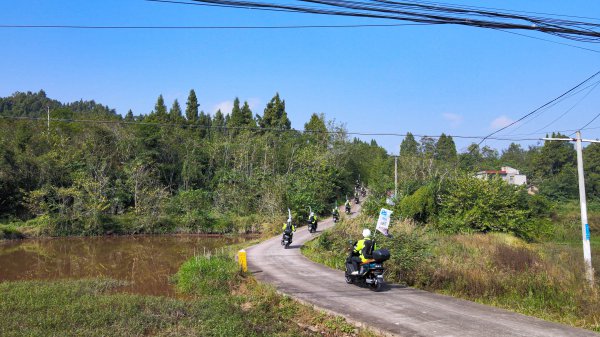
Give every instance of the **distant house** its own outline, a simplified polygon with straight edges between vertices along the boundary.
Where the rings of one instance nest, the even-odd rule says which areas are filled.
[[[498,170],[487,170],[481,171],[476,174],[476,177],[482,179],[488,179],[494,176],[499,176],[503,180],[510,184],[515,185],[526,185],[526,176],[521,174],[520,174],[519,170],[506,166]]]

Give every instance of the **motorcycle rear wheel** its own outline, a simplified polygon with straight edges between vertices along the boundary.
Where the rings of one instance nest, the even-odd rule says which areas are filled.
[[[371,290],[375,292],[379,292],[381,291],[383,286],[383,282],[380,282],[380,281],[376,279],[374,282],[369,284],[370,291]]]

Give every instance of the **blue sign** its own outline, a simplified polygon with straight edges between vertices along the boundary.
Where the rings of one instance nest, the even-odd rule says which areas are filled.
[[[591,234],[590,236],[590,232],[589,225],[587,224],[585,224],[585,230],[586,240],[590,240]]]

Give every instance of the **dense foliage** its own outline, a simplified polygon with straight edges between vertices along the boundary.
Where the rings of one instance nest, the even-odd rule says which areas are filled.
[[[374,142],[370,143],[348,139],[343,127],[326,120],[324,115],[314,114],[306,124],[304,132],[292,129],[285,108],[285,101],[277,94],[267,105],[262,116],[253,113],[248,104],[236,98],[231,112],[217,112],[213,117],[200,110],[196,93],[191,90],[185,108],[175,101],[169,110],[161,94],[158,98],[153,111],[147,115],[134,116],[130,110],[124,118],[109,108],[95,103],[83,101],[67,104],[48,99],[43,91],[36,93],[18,93],[0,100],[0,115],[39,118],[41,120],[0,118],[0,218],[18,225],[26,220],[26,228],[43,235],[96,235],[106,233],[153,233],[179,231],[200,232],[218,232],[245,231],[257,229],[237,220],[255,215],[253,222],[260,223],[262,217],[283,217],[289,206],[297,217],[305,216],[310,206],[318,212],[328,211],[352,193],[353,182],[359,177],[366,182],[389,159],[385,151]],[[46,106],[50,107],[50,127],[46,123]]]
[[[369,186],[372,199],[365,209],[375,213],[394,187],[394,161],[374,140],[369,143],[347,137],[344,127],[327,120],[323,114],[313,114],[301,131],[292,129],[284,101],[277,93],[268,103],[261,114],[255,114],[247,103],[235,98],[231,112],[218,111],[212,116],[202,111],[196,93],[192,89],[183,108],[176,99],[169,109],[162,95],[158,97],[153,111],[146,115],[135,116],[131,110],[123,118],[107,106],[84,100],[66,104],[48,98],[45,93],[18,93],[0,100],[0,116],[25,117],[30,119],[0,118],[0,221],[12,223],[13,230],[25,221],[32,232],[47,235],[126,233],[254,231],[266,218],[281,217],[289,207],[298,220],[306,216],[309,208],[323,214],[352,195],[353,182],[359,178]],[[487,146],[470,145],[464,153],[458,153],[452,136],[424,137],[417,141],[410,132],[401,144],[398,162],[398,194],[396,198],[395,215],[450,231],[496,231],[511,232],[529,240],[546,232],[551,209],[549,200],[562,201],[578,197],[574,147],[569,142],[549,142],[525,149],[514,143],[501,153]],[[527,175],[528,184],[539,190],[539,196],[525,194],[525,187],[513,187],[499,181],[481,181],[472,177],[479,170],[497,170],[502,166],[512,166]],[[588,195],[591,200],[600,197],[600,146],[593,144],[584,149]],[[45,117],[49,106],[51,122],[47,128]]]

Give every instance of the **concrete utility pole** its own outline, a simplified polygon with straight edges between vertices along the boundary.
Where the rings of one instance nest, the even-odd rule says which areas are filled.
[[[576,143],[579,188],[581,216],[584,261],[586,270],[586,278],[592,287],[594,283],[594,273],[591,258],[590,236],[590,232],[587,215],[587,205],[585,189],[585,184],[582,153],[582,141],[593,143],[600,143],[600,141],[594,140],[589,140],[581,139],[581,132],[577,130],[575,139],[567,138],[543,138],[543,140],[554,141],[575,141]]]
[[[396,156],[394,157],[395,167],[395,191],[394,198],[397,198],[398,190],[398,179],[397,162],[398,156]]]

